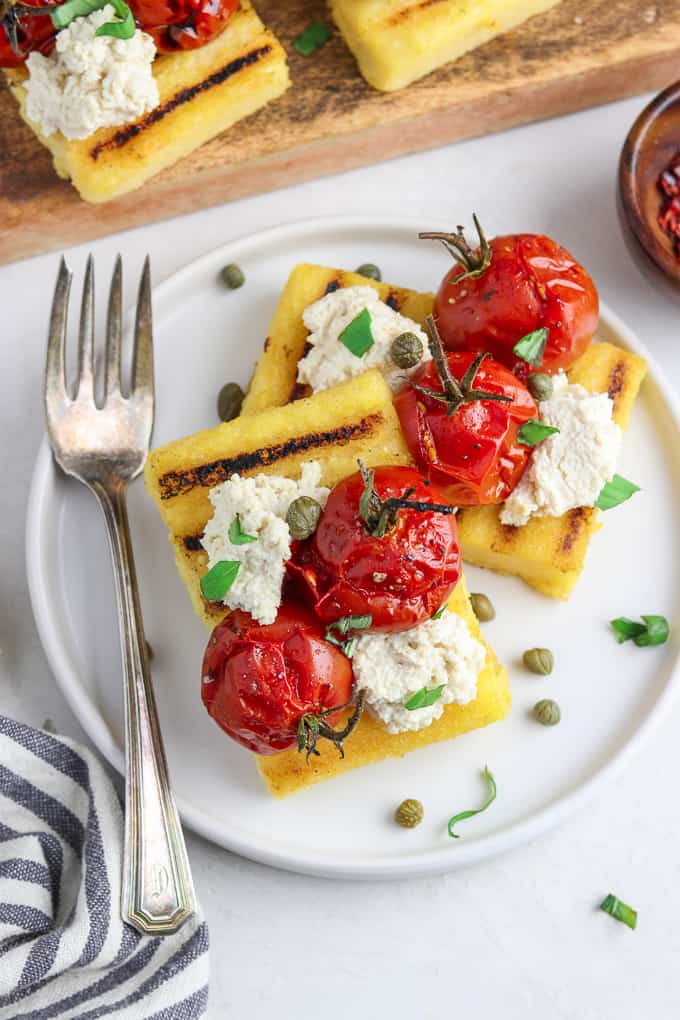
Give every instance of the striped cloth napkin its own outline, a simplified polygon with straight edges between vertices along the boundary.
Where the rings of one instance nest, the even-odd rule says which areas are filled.
[[[103,1016],[124,1020],[193,1020],[206,1014],[208,993],[208,932],[201,917],[189,919],[176,935],[165,937],[144,936],[121,921],[119,910],[122,855],[123,814],[115,789],[99,761],[90,751],[72,741],[0,716],[0,1020],[94,1020]]]

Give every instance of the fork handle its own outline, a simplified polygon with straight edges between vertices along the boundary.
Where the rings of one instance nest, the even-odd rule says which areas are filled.
[[[95,484],[93,488],[104,513],[114,568],[124,679],[126,743],[125,830],[121,908],[122,918],[144,934],[172,934],[195,912],[196,904],[187,853],[178,814],[170,788],[167,765],[156,709],[143,626],[126,503],[127,483],[117,481],[106,485]]]

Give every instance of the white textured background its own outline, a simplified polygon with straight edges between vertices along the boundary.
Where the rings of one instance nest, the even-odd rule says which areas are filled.
[[[421,1020],[459,1015],[508,1020],[675,1020],[680,1014],[680,750],[680,704],[626,771],[594,804],[553,834],[502,859],[447,877],[386,884],[330,882],[278,872],[250,863],[189,835],[194,874],[212,932],[211,1018],[291,1020],[295,1017]],[[615,169],[622,140],[645,99],[636,100],[399,160],[116,236],[69,252],[70,265],[80,271],[90,247],[106,275],[117,250],[133,263],[150,252],[157,282],[189,260],[234,237],[278,223],[340,212],[419,218],[429,225],[468,221],[471,209],[479,212],[490,233],[527,230],[551,233],[587,264],[604,299],[637,331],[675,383],[680,386],[680,304],[659,295],[636,271],[622,243],[615,212]],[[50,675],[31,617],[24,567],[24,518],[32,462],[42,433],[41,388],[46,322],[58,256],[50,255],[0,269],[0,557],[0,710],[39,726],[48,715],[62,733],[83,735]],[[633,933],[595,909],[610,889],[639,909],[639,928]],[[630,553],[644,570],[644,534],[631,537]]]

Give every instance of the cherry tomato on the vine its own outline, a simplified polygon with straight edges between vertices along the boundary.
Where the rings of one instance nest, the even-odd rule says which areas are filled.
[[[486,356],[468,352],[445,353],[438,345],[438,356],[421,366],[410,379],[408,385],[395,399],[395,406],[410,450],[420,469],[437,484],[447,500],[461,507],[503,502],[515,487],[525,469],[531,448],[518,442],[518,431],[525,422],[537,413],[536,403],[524,384],[504,366]],[[433,322],[428,320],[428,330],[434,330]]]
[[[552,373],[570,367],[589,346],[597,326],[599,307],[597,290],[587,271],[566,249],[547,236],[535,234],[519,234],[496,237],[487,242],[477,223],[481,244],[475,251],[466,243],[461,230],[452,234],[425,234],[420,236],[442,240],[456,260],[456,264],[444,277],[435,300],[435,321],[446,349],[487,352],[524,378],[530,370]],[[514,353],[514,346],[529,333],[547,329],[547,338],[541,361],[531,367]]]
[[[22,14],[20,8],[10,0],[0,0],[0,68],[15,68],[23,65],[28,54],[35,51],[47,56],[55,46],[56,30],[49,15],[30,15]],[[31,6],[42,8],[54,7],[59,0],[30,0]]]
[[[324,736],[340,715],[332,710],[346,706],[352,699],[353,676],[350,661],[339,648],[324,639],[325,629],[306,606],[285,599],[273,624],[260,626],[249,614],[239,610],[233,612],[215,628],[209,640],[203,660],[201,691],[203,703],[211,716],[225,732],[240,744],[259,754],[272,754],[293,746],[298,742],[301,721],[310,716],[318,721],[319,735]]]
[[[401,466],[382,466],[370,472],[363,469],[339,483],[331,492],[314,535],[294,548],[289,571],[303,583],[319,618],[328,624],[349,616],[370,616],[372,631],[397,631],[412,627],[432,616],[450,596],[460,576],[461,565],[455,517],[438,490],[413,468]]]

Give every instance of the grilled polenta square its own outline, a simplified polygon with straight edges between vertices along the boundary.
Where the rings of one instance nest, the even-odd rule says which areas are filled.
[[[325,741],[318,744],[319,756],[310,757],[309,762],[295,749],[268,756],[257,756],[258,768],[270,791],[276,798],[282,798],[314,784],[363,766],[391,757],[402,757],[409,752],[436,742],[444,741],[501,720],[508,714],[511,704],[507,670],[500,665],[494,653],[481,636],[479,625],[472,609],[464,579],[460,579],[448,603],[449,610],[461,616],[472,634],[486,648],[486,660],[477,682],[477,695],[474,701],[464,704],[451,703],[445,706],[442,716],[423,729],[395,734],[388,733],[383,724],[365,711],[355,729],[344,744],[345,756],[341,758],[336,749]]]
[[[308,393],[308,389],[297,382],[297,364],[306,353],[308,332],[302,318],[305,309],[320,298],[339,289],[354,286],[371,286],[392,309],[421,324],[432,309],[434,298],[432,294],[418,292],[376,281],[355,273],[316,265],[303,263],[296,266],[290,274],[280,297],[268,330],[268,334],[242,407],[242,415],[251,414],[272,406],[281,406]]]
[[[138,188],[154,175],[173,164],[196,148],[281,95],[290,86],[285,52],[274,35],[266,29],[248,0],[242,0],[237,9],[219,36],[200,48],[159,55],[154,62],[153,71],[160,93],[160,104],[136,121],[120,127],[102,128],[84,140],[67,140],[59,131],[45,138],[25,114],[25,70],[5,71],[8,83],[19,103],[22,116],[52,154],[56,172],[73,183],[83,199],[93,203],[105,202]]]
[[[531,586],[546,595],[563,600],[567,600],[583,569],[585,557],[591,537],[600,528],[599,511],[593,508],[577,508],[560,517],[539,517],[518,528],[500,524],[498,506],[487,506],[458,511],[459,536],[464,559],[472,564],[519,576]],[[644,360],[609,343],[593,343],[568,373],[569,381],[581,385],[591,393],[608,393],[614,404],[613,418],[622,429],[626,429],[632,408],[647,370]]]
[[[555,6],[558,0],[330,0],[332,14],[365,79],[375,88],[384,91],[398,90],[479,46],[519,25],[526,20]]]
[[[180,574],[187,585],[195,610],[209,628],[226,615],[226,607],[204,600],[199,581],[207,569],[207,556],[199,541],[213,512],[208,490],[237,472],[244,475],[263,473],[298,478],[303,462],[316,459],[322,466],[322,484],[330,487],[356,471],[358,458],[370,466],[412,463],[387,386],[379,372],[373,371],[320,395],[300,400],[287,407],[275,407],[254,416],[241,417],[152,451],[145,467],[145,482],[169,531]]]
[[[208,490],[237,471],[243,474],[264,473],[298,477],[302,463],[316,458],[322,466],[322,484],[331,486],[355,471],[358,457],[370,466],[411,463],[392,402],[390,390],[379,372],[373,371],[322,394],[229,422],[162,447],[150,453],[145,471],[145,482],[168,528],[180,574],[188,589],[195,610],[209,629],[215,626],[229,611],[222,605],[205,601],[200,590],[200,579],[207,569],[207,555],[199,542],[212,511]],[[504,718],[510,707],[507,671],[499,665],[493,652],[485,644],[487,655],[479,680],[477,699],[468,705],[447,705],[441,718],[422,731],[391,735],[367,711],[345,744],[344,760],[330,746],[308,762],[296,751],[258,758],[258,767],[271,792],[278,798],[353,768],[455,736]],[[482,639],[462,580],[449,600],[450,609],[463,617],[475,637]]]
[[[590,508],[578,508],[558,518],[535,518],[522,527],[508,527],[500,523],[498,506],[485,506],[460,511],[458,515],[460,544],[464,560],[475,565],[518,576],[542,593],[555,598],[567,599],[582,571],[590,539],[599,527],[598,512]],[[387,303],[422,326],[433,307],[433,296],[368,280],[354,273],[302,263],[294,268],[281,295],[243,407],[243,415],[271,406],[278,406],[306,392],[296,382],[298,361],[305,354],[307,333],[302,317],[305,308],[325,294],[344,286],[372,285]],[[608,392],[614,403],[614,419],[624,430],[646,371],[645,361],[607,341],[592,344],[568,373],[570,382],[579,383],[591,392]]]

